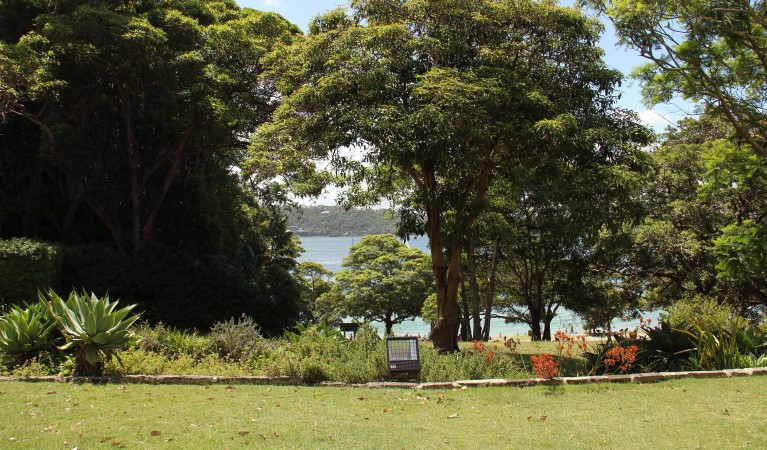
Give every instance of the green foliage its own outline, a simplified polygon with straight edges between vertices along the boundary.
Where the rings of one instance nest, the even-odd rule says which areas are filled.
[[[128,316],[135,305],[116,310],[117,301],[110,302],[108,296],[101,298],[92,293],[89,298],[86,294],[78,295],[74,290],[65,301],[50,289],[46,295],[53,315],[61,328],[66,340],[65,344],[59,348],[65,350],[77,347],[75,372],[84,375],[98,373],[103,367],[103,361],[108,360],[120,350],[127,347],[134,336],[131,326],[139,317],[138,315]]]
[[[741,318],[735,318],[720,326],[713,328],[708,327],[699,321],[692,320],[690,329],[685,332],[693,339],[696,351],[690,358],[690,365],[697,370],[714,370],[731,369],[751,367],[758,359],[753,357],[764,354],[767,347],[764,337],[758,336],[752,326],[747,326]]]
[[[767,228],[764,223],[751,220],[745,220],[738,223],[734,223],[723,228],[721,236],[713,241],[714,251],[720,261],[716,267],[719,272],[719,277],[731,281],[756,285],[760,292],[767,294],[767,268]]]
[[[499,353],[488,358],[488,353],[469,350],[446,354],[422,345],[419,349],[421,361],[421,371],[418,379],[423,382],[438,382],[477,379],[506,378],[522,377],[523,370],[511,355],[507,353]]]
[[[312,324],[304,324],[298,323],[293,328],[295,332],[288,330],[283,335],[295,344],[301,343],[302,337],[308,337],[309,342],[313,340],[312,336],[318,339],[343,339],[343,334],[338,330],[331,328],[324,323]]]
[[[24,308],[15,305],[0,318],[0,353],[10,357],[23,364],[27,362],[41,350],[45,350],[52,345],[53,341],[58,337],[54,331],[56,329],[57,323],[51,313],[47,303],[42,298],[37,303],[29,305]]]
[[[648,214],[643,223],[631,230],[633,244],[627,254],[632,262],[623,270],[643,288],[645,301],[653,307],[667,307],[681,299],[694,303],[702,299],[712,299],[719,304],[727,304],[749,316],[756,315],[767,297],[767,286],[763,283],[764,246],[762,218],[767,210],[767,174],[764,170],[764,158],[753,154],[747,146],[727,140],[732,130],[727,123],[711,115],[704,115],[698,120],[688,119],[679,123],[679,128],[666,134],[664,143],[651,154],[657,171],[647,184],[643,195],[647,202]]]
[[[606,365],[605,360],[610,352],[617,347],[626,348],[633,345],[638,347],[635,360],[632,366],[632,372],[650,372],[677,371],[689,369],[690,365],[689,361],[695,350],[695,343],[687,331],[688,324],[680,324],[681,328],[673,327],[666,321],[661,321],[659,325],[652,328],[648,327],[640,328],[644,335],[615,334],[610,341],[598,344],[594,349],[583,354],[587,361],[587,372],[593,374],[602,374],[615,373],[615,367]]]
[[[263,13],[225,1],[171,1],[162,5],[149,2],[127,5],[98,0],[50,10],[40,6],[22,9],[31,16],[17,22],[12,35],[0,39],[0,85],[0,115],[16,119],[0,126],[17,152],[40,154],[28,161],[16,156],[2,160],[3,172],[19,172],[10,181],[13,195],[2,199],[14,208],[8,224],[19,235],[43,234],[56,241],[83,242],[108,241],[122,253],[137,257],[163,236],[161,222],[174,223],[166,207],[195,216],[196,222],[180,221],[192,229],[205,227],[216,220],[183,201],[184,193],[197,194],[204,181],[199,175],[205,172],[234,177],[228,170],[246,144],[244,139],[269,117],[276,104],[273,87],[260,78],[262,58],[276,42],[289,42],[299,30],[275,14]],[[18,6],[0,3],[0,24],[19,17]],[[25,214],[18,205],[41,198],[53,208],[35,207]],[[211,203],[199,202],[200,209],[207,209]],[[231,217],[237,212],[226,205]]]
[[[615,87],[620,81],[620,72],[608,69],[596,44],[600,26],[577,10],[534,1],[446,0],[435,2],[410,0],[398,2],[353,2],[349,12],[338,9],[316,18],[310,26],[312,33],[288,46],[278,47],[266,60],[283,100],[271,122],[260,128],[249,150],[245,173],[312,159],[329,158],[346,205],[372,205],[385,198],[401,209],[400,233],[428,233],[440,316],[435,328],[435,345],[449,351],[457,346],[459,262],[474,223],[487,209],[487,193],[494,183],[518,184],[516,175],[537,170],[556,179],[549,167],[570,167],[574,171],[604,166],[635,152],[649,140],[649,131],[630,113],[613,109]],[[360,158],[349,158],[346,148],[360,150]],[[280,151],[279,162],[269,157]]]
[[[308,317],[304,320],[312,320],[322,322],[328,322],[333,321],[337,318],[333,316],[327,317],[328,311],[322,311],[317,308],[317,300],[323,295],[331,291],[334,285],[332,278],[333,273],[325,268],[320,264],[313,262],[306,261],[299,264],[296,273],[300,286],[302,303],[308,308]]]
[[[392,325],[419,316],[423,305],[432,288],[432,274],[430,268],[430,257],[417,249],[412,249],[401,243],[392,235],[367,235],[350,247],[349,254],[342,263],[343,270],[336,274],[335,294],[321,297],[321,308],[333,310],[337,315],[359,318],[369,321],[378,320],[384,322],[387,334],[391,332]],[[336,301],[339,303],[327,305],[327,301]]]
[[[200,335],[196,331],[186,332],[178,330],[160,323],[153,327],[145,323],[137,327],[134,347],[146,353],[156,354],[170,358],[188,357],[195,361],[216,353],[212,340],[206,335]]]
[[[666,315],[661,315],[661,323],[666,323],[673,328],[683,329],[691,323],[698,323],[703,327],[707,329],[717,329],[727,324],[732,318],[732,311],[729,306],[717,303],[715,300],[704,298],[692,298],[688,299],[682,299],[674,303],[668,307]]]
[[[165,323],[174,327],[208,329],[215,323],[245,314],[253,318],[265,334],[274,335],[293,325],[303,312],[304,307],[301,301],[298,281],[290,274],[294,261],[292,248],[275,240],[275,244],[266,255],[267,242],[241,248],[235,252],[240,260],[218,255],[196,255],[167,248],[157,248],[141,262],[120,254],[108,245],[98,244],[65,247],[64,280],[65,285],[80,286],[99,295],[107,294],[137,304],[146,320]]]
[[[215,323],[208,336],[212,341],[214,347],[220,356],[226,359],[237,361],[243,360],[252,354],[258,346],[261,336],[258,328],[253,319],[243,314],[237,321],[233,318],[228,321]]]
[[[0,305],[9,304],[18,304],[30,302],[34,299],[38,290],[44,291],[51,288],[58,288],[61,272],[62,256],[60,247],[46,242],[23,238],[15,238],[8,240],[0,240],[0,281]]]
[[[647,104],[669,102],[678,94],[688,100],[701,103],[710,111],[728,120],[741,140],[749,144],[754,152],[767,158],[767,128],[765,118],[765,98],[763,93],[767,87],[767,66],[763,65],[767,51],[763,43],[767,35],[767,30],[764,26],[765,11],[761,2],[745,1],[650,0],[639,2],[628,0],[585,0],[581,2],[592,5],[607,15],[615,27],[621,44],[637,51],[650,62],[635,69],[634,76],[642,82],[642,92]]]

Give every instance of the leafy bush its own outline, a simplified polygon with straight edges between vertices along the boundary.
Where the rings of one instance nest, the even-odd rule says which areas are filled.
[[[513,354],[484,349],[465,350],[453,353],[440,353],[429,345],[422,345],[420,349],[421,365],[420,381],[427,382],[453,381],[457,380],[499,378],[510,378],[523,375],[523,371],[515,361]]]
[[[215,347],[209,336],[201,335],[194,331],[190,332],[180,331],[172,327],[167,326],[159,322],[155,327],[147,324],[142,324],[137,328],[135,346],[147,353],[156,353],[171,358],[188,357],[196,361],[202,360],[209,355],[215,354]]]
[[[612,340],[595,346],[593,351],[584,352],[589,374],[606,374],[689,370],[689,358],[695,350],[695,345],[686,329],[673,328],[668,322],[662,321],[659,325],[653,328],[646,326],[642,327],[643,336],[636,332],[615,334]]]
[[[691,329],[685,332],[693,339],[696,352],[690,356],[690,363],[693,368],[699,370],[714,370],[731,369],[751,367],[767,347],[763,336],[758,335],[753,326],[747,325],[743,319],[737,318],[715,328],[710,328],[702,321],[693,320]]]
[[[666,322],[673,328],[685,328],[694,321],[707,329],[715,329],[725,325],[732,319],[733,313],[729,306],[719,303],[713,299],[707,298],[694,297],[680,300],[668,307],[667,314],[661,317],[661,322]]]
[[[44,291],[48,289],[59,287],[62,259],[61,248],[50,243],[23,238],[16,238],[9,240],[0,240],[0,281],[0,304],[19,304],[34,301],[38,290]]]
[[[682,323],[675,327],[665,321],[661,321],[659,325],[653,328],[647,327],[643,328],[647,338],[638,341],[640,349],[637,365],[644,371],[675,371],[684,370],[689,367],[689,358],[695,350],[695,344],[691,338],[690,334],[686,331],[689,325]]]
[[[245,364],[221,359],[215,354],[209,354],[196,359],[187,355],[179,355],[171,357],[152,352],[147,352],[140,348],[135,347],[120,353],[120,365],[113,360],[105,363],[104,373],[112,375],[137,374],[156,375],[196,375],[219,376],[240,376],[258,374]]]
[[[225,322],[218,322],[213,326],[209,335],[215,348],[220,356],[230,360],[239,361],[256,352],[258,344],[261,339],[258,325],[249,317],[242,313],[241,318],[237,321],[233,318]]]

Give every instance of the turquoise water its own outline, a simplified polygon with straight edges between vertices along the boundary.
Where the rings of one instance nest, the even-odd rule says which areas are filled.
[[[337,237],[317,236],[300,237],[301,245],[305,251],[298,260],[315,262],[334,272],[340,271],[343,258],[347,256],[350,246],[359,241],[362,236],[341,236]],[[571,328],[576,333],[583,332],[582,321],[579,317],[570,311],[560,309],[559,313],[552,322],[552,334],[558,330],[570,332]],[[506,323],[500,319],[493,319],[491,323],[491,337],[522,335],[526,335],[529,328],[526,324]],[[419,319],[406,321],[401,324],[395,325],[393,329],[395,335],[402,336],[406,335],[413,336],[428,336],[430,329],[429,324]],[[639,319],[627,321],[615,320],[612,324],[612,330],[618,330],[624,328],[632,330],[640,325]],[[428,242],[425,236],[409,240],[408,245],[428,253]],[[645,314],[645,319],[650,318],[653,323],[658,323],[659,311]],[[383,324],[373,322],[381,334],[384,328]]]

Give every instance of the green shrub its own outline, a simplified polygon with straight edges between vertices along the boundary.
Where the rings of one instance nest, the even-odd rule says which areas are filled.
[[[0,304],[18,304],[30,302],[34,300],[38,291],[42,291],[59,287],[62,261],[62,253],[60,247],[49,243],[23,238],[16,238],[9,240],[0,240],[0,293]]]
[[[726,325],[733,317],[733,313],[729,305],[719,304],[716,300],[708,298],[695,297],[677,301],[668,308],[667,313],[661,317],[661,322],[668,322],[672,328],[684,328],[694,321],[707,329],[715,329]]]
[[[440,353],[427,344],[420,347],[421,369],[419,380],[423,382],[440,382],[473,379],[510,378],[522,376],[523,370],[515,360],[514,355],[504,352],[498,352],[489,357],[488,352],[472,350],[464,350],[453,353]]]
[[[152,352],[147,352],[140,348],[133,348],[120,353],[120,365],[114,360],[106,362],[104,369],[104,374],[117,375],[135,374],[156,375],[195,375],[218,376],[240,376],[260,374],[252,371],[247,365],[231,361],[223,360],[214,354],[209,354],[198,359],[193,358],[187,355],[179,355],[172,357]]]
[[[252,319],[243,313],[239,320],[231,319],[225,322],[217,322],[211,329],[209,336],[216,350],[221,357],[231,360],[239,361],[249,356],[257,351],[258,344],[261,339],[259,328]]]
[[[693,320],[691,329],[687,332],[691,337],[695,345],[695,353],[690,356],[690,365],[697,370],[716,370],[746,368],[752,366],[765,349],[765,338],[757,334],[753,326],[747,324],[744,319],[737,317],[715,328],[708,327],[706,322]]]
[[[215,354],[215,347],[211,338],[206,335],[201,335],[194,331],[189,332],[181,331],[160,323],[153,327],[147,324],[143,324],[136,328],[136,347],[148,353],[156,353],[170,358],[174,358],[183,356],[198,361],[212,354]]]

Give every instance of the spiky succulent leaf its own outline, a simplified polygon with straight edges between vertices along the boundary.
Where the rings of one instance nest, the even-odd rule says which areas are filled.
[[[66,302],[57,297],[51,296],[54,313],[67,337],[67,342],[62,348],[80,347],[80,353],[87,363],[94,365],[104,359],[112,356],[115,350],[123,349],[134,336],[130,328],[138,319],[138,315],[127,317],[135,305],[116,310],[118,301],[111,302],[108,296],[100,298],[95,295],[78,294],[73,292]]]
[[[29,305],[25,308],[15,306],[4,316],[0,320],[0,351],[11,354],[26,354],[40,349],[50,344],[52,336],[51,332],[55,327],[56,323],[49,311],[45,302],[38,302],[37,304]]]

